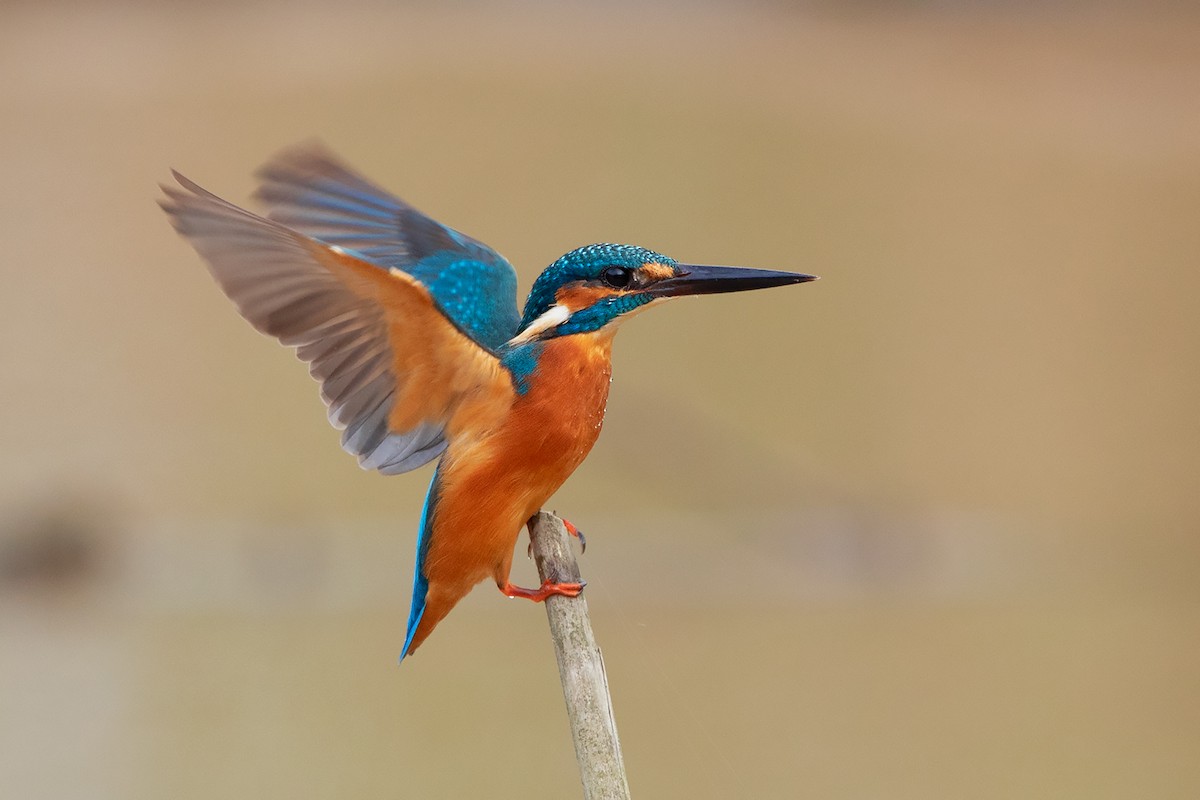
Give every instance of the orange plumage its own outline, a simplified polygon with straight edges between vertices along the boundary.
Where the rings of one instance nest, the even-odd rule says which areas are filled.
[[[478,583],[491,577],[502,590],[507,585],[516,541],[522,528],[587,456],[600,434],[610,384],[612,335],[605,332],[549,341],[539,361],[539,381],[524,395],[514,395],[499,424],[475,429],[487,431],[477,437],[451,442],[438,472],[438,503],[430,521],[430,542],[423,569],[429,585],[425,611],[407,652],[413,652],[454,605]]]

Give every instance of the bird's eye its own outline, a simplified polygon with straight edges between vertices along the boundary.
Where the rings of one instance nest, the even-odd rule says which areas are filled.
[[[601,274],[601,279],[610,286],[616,288],[625,288],[630,284],[632,277],[632,271],[626,268],[614,266],[606,268]]]

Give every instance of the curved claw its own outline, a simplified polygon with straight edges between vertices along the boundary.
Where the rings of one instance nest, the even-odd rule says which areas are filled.
[[[577,597],[586,585],[586,582],[572,583],[557,583],[545,580],[538,589],[530,589],[517,586],[507,582],[499,588],[502,593],[511,598],[522,598],[537,602],[542,602],[550,596],[559,595],[570,597]]]
[[[586,552],[586,539],[582,531],[569,521],[564,518],[562,521],[568,533],[579,540],[581,545],[581,554]]]
[[[578,529],[575,525],[568,520],[561,518],[560,519],[569,535],[579,540],[581,545],[581,554],[586,553],[586,539],[582,531]],[[533,554],[532,537],[527,547],[527,558],[532,558]],[[527,522],[531,536],[536,515]]]

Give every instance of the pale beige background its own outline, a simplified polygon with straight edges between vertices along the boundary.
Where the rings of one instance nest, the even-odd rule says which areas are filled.
[[[0,12],[0,746],[0,793],[12,798],[428,798],[577,796],[575,771],[542,611],[481,587],[404,668],[395,668],[407,610],[414,530],[427,474],[387,479],[364,473],[338,447],[302,365],[243,324],[153,202],[173,165],[228,198],[246,201],[254,168],[280,147],[317,135],[377,181],[507,254],[527,287],[541,267],[571,247],[597,240],[634,241],[686,260],[814,271],[825,279],[796,289],[680,302],[634,320],[619,337],[607,430],[592,457],[552,503],[589,533],[587,598],[605,651],[635,797],[1192,798],[1200,795],[1200,544],[1195,512],[1200,445],[1200,16],[1181,7],[834,6],[544,7],[534,4],[409,7],[359,2],[318,5],[7,4]]]

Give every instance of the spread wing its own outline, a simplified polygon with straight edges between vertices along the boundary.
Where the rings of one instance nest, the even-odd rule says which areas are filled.
[[[336,246],[330,246],[226,202],[176,173],[181,188],[163,186],[166,196],[161,202],[176,228],[203,255],[220,287],[255,328],[294,348],[319,382],[332,424],[343,431],[342,444],[365,467],[392,475],[414,469],[439,455],[463,418],[502,413],[513,395],[510,376],[494,354],[480,345],[444,314],[426,287],[404,271],[384,269]]]
[[[516,275],[510,264],[491,248],[430,218],[341,164],[331,153],[318,144],[307,144],[284,151],[258,171],[262,183],[257,196],[268,205],[268,217],[315,239],[361,253],[370,262],[405,271],[423,283],[446,314],[475,339],[494,350],[516,334],[520,321],[516,305]]]

